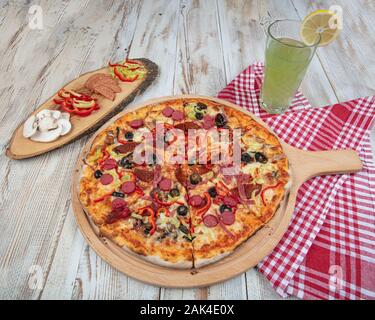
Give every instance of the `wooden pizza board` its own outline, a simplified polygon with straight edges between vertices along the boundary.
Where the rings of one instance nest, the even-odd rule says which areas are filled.
[[[352,150],[338,150],[313,152],[300,150],[281,141],[283,147],[291,165],[292,184],[289,193],[285,197],[274,217],[254,235],[241,245],[231,254],[222,260],[202,268],[182,270],[158,266],[145,261],[133,254],[125,251],[109,240],[98,235],[96,227],[91,224],[80,203],[78,196],[79,176],[83,164],[82,160],[90,148],[91,144],[97,133],[101,131],[130,110],[126,110],[115,117],[102,127],[87,143],[79,157],[73,173],[72,186],[72,206],[78,225],[87,241],[97,254],[115,268],[129,276],[149,284],[165,287],[186,288],[208,286],[234,277],[246,271],[257,264],[266,256],[271,253],[286,231],[291,220],[299,187],[307,180],[315,176],[331,174],[339,174],[356,172],[362,170],[362,164],[356,152]],[[165,97],[148,101],[132,108],[133,110],[157,103],[180,98],[199,98],[212,100],[250,115],[267,128],[266,124],[241,108],[227,101],[215,98],[201,96],[183,95],[184,96]]]
[[[11,140],[6,152],[7,156],[14,159],[20,159],[27,158],[39,155],[60,147],[76,140],[88,133],[93,132],[126,106],[133,101],[136,96],[140,94],[154,81],[158,74],[158,68],[156,64],[147,59],[141,58],[131,59],[140,62],[147,68],[147,74],[143,78],[135,81],[126,83],[118,81],[122,91],[116,94],[116,99],[112,101],[103,97],[98,98],[100,109],[94,112],[90,115],[86,117],[75,116],[71,116],[70,119],[72,126],[72,130],[67,134],[52,142],[46,143],[33,141],[23,137],[23,123],[16,129]],[[64,86],[66,90],[83,87],[87,79],[94,73],[102,73],[109,74],[109,66],[101,69],[86,73],[74,80]],[[56,109],[53,99],[56,98],[56,93],[29,115],[26,119],[44,109]]]

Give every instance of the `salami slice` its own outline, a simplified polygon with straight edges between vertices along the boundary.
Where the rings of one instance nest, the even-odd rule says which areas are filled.
[[[120,219],[124,219],[131,215],[129,214],[131,213],[129,208],[126,207],[121,210],[112,210],[112,212],[107,216],[106,221],[107,224],[111,224],[116,222],[120,220]]]
[[[134,151],[134,150],[138,144],[137,142],[127,142],[127,143],[120,145],[116,146],[114,149],[115,152],[119,153],[124,154]]]
[[[103,174],[100,178],[100,180],[101,184],[106,185],[110,184],[112,183],[114,179],[112,175],[108,174]]]
[[[235,214],[234,214],[230,211],[224,211],[221,215],[222,222],[226,225],[232,225],[235,221]]]
[[[144,125],[144,121],[141,119],[134,119],[136,120],[132,120],[129,124],[132,128],[137,129],[143,126]]]
[[[171,116],[173,120],[178,121],[180,121],[184,119],[184,114],[183,112],[178,110],[174,110]]]
[[[113,210],[117,210],[122,211],[126,206],[126,202],[122,199],[120,198],[116,198],[116,199],[112,201],[112,208]]]
[[[190,121],[181,123],[175,125],[175,128],[178,129],[185,131],[188,131],[188,129],[199,129],[200,127],[197,123]]]
[[[85,84],[85,87],[93,91],[94,91],[95,83],[97,83],[100,79],[105,77],[105,74],[101,73],[96,73],[89,77]]]
[[[237,205],[237,200],[234,198],[229,196],[226,196],[223,198],[223,202],[225,205],[229,205],[227,206],[233,207]]]
[[[199,195],[195,195],[189,198],[189,204],[194,207],[201,207],[203,205],[204,201]]]
[[[116,160],[112,159],[108,159],[104,161],[102,165],[101,164],[102,169],[106,170],[110,170],[115,168],[117,167],[117,163]]]
[[[208,115],[205,115],[203,118],[203,128],[207,130],[213,127],[215,123],[215,122],[214,118]]]
[[[163,115],[167,117],[171,117],[173,113],[175,110],[172,108],[168,106],[169,107],[164,108],[162,112]]]
[[[115,98],[115,93],[110,87],[105,85],[99,84],[94,86],[94,91],[99,94],[108,99],[113,101]]]
[[[150,170],[146,170],[137,168],[135,168],[133,172],[134,172],[135,176],[140,180],[146,182],[150,182],[153,180],[154,176],[154,172]]]
[[[136,186],[134,182],[132,181],[128,181],[124,183],[123,183],[121,187],[121,191],[125,194],[130,194],[134,192],[136,188]]]
[[[209,214],[210,215],[205,215],[203,219],[203,221],[204,225],[210,228],[215,227],[219,222],[217,217],[213,215]]]
[[[171,180],[167,178],[163,178],[159,183],[159,186],[162,191],[168,191],[170,190],[172,186],[172,182]]]

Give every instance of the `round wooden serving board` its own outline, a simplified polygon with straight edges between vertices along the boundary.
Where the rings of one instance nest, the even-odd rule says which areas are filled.
[[[342,150],[311,152],[297,149],[281,141],[282,145],[290,163],[292,174],[292,183],[290,191],[286,196],[272,220],[244,243],[237,248],[233,253],[222,260],[207,266],[197,269],[180,270],[158,266],[145,261],[133,254],[125,251],[107,239],[99,236],[95,227],[91,223],[80,203],[78,195],[79,178],[83,159],[89,150],[96,133],[85,146],[74,169],[72,183],[72,207],[78,224],[86,240],[96,253],[111,265],[127,275],[147,283],[163,287],[171,287],[184,288],[208,286],[239,275],[254,266],[266,256],[271,253],[286,231],[290,222],[295,204],[297,192],[300,186],[309,178],[320,175],[349,173],[361,170],[362,164],[356,152],[352,150]],[[197,98],[208,99],[236,109],[250,115],[263,125],[268,128],[263,122],[241,108],[224,100],[208,97],[200,96],[182,95],[184,96],[165,97],[148,101],[119,114],[98,130],[98,132],[102,130],[129,111],[149,105],[179,98]]]
[[[118,83],[122,90],[119,94],[118,92],[114,101],[109,100],[102,97],[97,98],[101,108],[87,117],[71,116],[70,119],[72,126],[72,130],[67,134],[60,137],[55,141],[46,143],[33,141],[23,137],[23,123],[16,129],[14,133],[6,153],[10,158],[17,159],[21,159],[36,156],[60,147],[68,143],[72,142],[86,134],[95,131],[113,116],[120,111],[134,99],[137,95],[142,93],[153,81],[158,76],[158,66],[148,59],[139,58],[131,60],[140,62],[145,66],[147,71],[146,75],[142,78],[133,82],[120,82]],[[86,73],[74,80],[64,86],[67,90],[71,89],[73,90],[82,87],[88,78],[95,73],[101,73],[108,74],[109,67]],[[33,114],[35,114],[44,109],[56,109],[53,99],[57,97],[55,94],[28,116],[25,120]]]

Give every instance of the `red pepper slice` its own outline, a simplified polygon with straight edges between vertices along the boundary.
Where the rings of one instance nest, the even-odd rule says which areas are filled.
[[[152,196],[153,200],[157,203],[162,206],[166,206],[168,207],[175,203],[176,201],[169,202],[165,202],[159,199],[155,191],[154,193],[153,191]]]
[[[150,223],[152,227],[150,231],[150,235],[153,235],[156,230],[156,224],[155,211],[150,207],[145,207],[138,209],[138,212],[142,215],[144,215],[145,210],[148,214],[149,218],[149,223]]]
[[[136,75],[132,78],[130,78],[124,77],[122,73],[117,69],[118,67],[119,66],[115,66],[114,69],[114,73],[121,81],[126,82],[133,82],[138,79],[138,75]],[[121,67],[123,67],[122,65]]]
[[[206,202],[204,206],[197,211],[197,215],[201,216],[205,214],[209,209],[211,206],[211,198],[209,194],[207,193],[209,192],[205,192],[204,195],[204,197]]]
[[[267,204],[265,200],[264,195],[265,191],[276,188],[282,184],[280,181],[279,183],[278,183],[274,186],[269,186],[263,189],[261,193],[261,196],[262,202],[264,206],[267,206]]]
[[[104,195],[103,196],[93,200],[95,203],[101,202],[102,201],[111,196],[112,196],[113,191],[109,193]]]

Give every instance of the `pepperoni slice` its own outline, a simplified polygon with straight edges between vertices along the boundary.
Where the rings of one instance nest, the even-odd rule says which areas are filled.
[[[103,185],[107,185],[112,183],[114,179],[112,175],[108,174],[104,174],[100,177],[100,181]]]
[[[237,205],[237,200],[232,197],[228,196],[225,196],[223,199],[223,203],[226,205],[233,207]]]
[[[171,116],[172,116],[172,119],[176,121],[180,121],[184,119],[184,114],[183,112],[178,110],[174,110]]]
[[[134,182],[132,181],[128,181],[124,183],[123,183],[121,187],[121,191],[125,194],[130,194],[134,192],[136,188],[136,186]]]
[[[132,128],[137,129],[143,126],[144,122],[142,119],[134,119],[136,120],[132,120],[129,124]]]
[[[199,207],[203,205],[204,200],[199,195],[195,195],[189,198],[189,204],[194,207]]]
[[[228,211],[224,211],[221,215],[222,221],[225,225],[232,225],[235,221],[235,216],[232,212]]]
[[[208,115],[205,115],[203,118],[203,128],[207,130],[213,127],[215,123],[214,118]]]
[[[129,209],[130,208],[125,207],[121,210],[114,210],[107,216],[106,221],[107,224],[111,224],[116,222],[121,219],[127,218],[130,214],[131,213]]]
[[[203,223],[206,224],[204,225],[210,228],[215,227],[219,222],[217,217],[213,215],[209,214],[210,215],[205,215],[203,219]]]
[[[167,117],[171,117],[173,113],[175,110],[172,108],[168,106],[169,107],[164,108],[162,112],[163,115]]]
[[[152,171],[136,168],[135,168],[133,172],[134,172],[135,176],[140,180],[144,182],[151,182],[154,178],[154,172]]]
[[[115,152],[119,153],[124,154],[134,151],[134,150],[138,144],[137,142],[127,142],[127,143],[120,145],[116,146],[114,149]]]
[[[188,129],[199,129],[200,127],[197,123],[189,121],[187,122],[180,123],[175,125],[175,128],[178,129],[185,131],[188,131]]]
[[[117,163],[116,160],[112,159],[106,159],[103,163],[101,167],[105,170],[109,170],[113,169],[117,167]]]
[[[126,206],[126,202],[122,199],[120,198],[116,198],[116,199],[112,201],[112,208],[113,210],[117,210],[122,211]]]
[[[170,190],[172,186],[172,182],[171,180],[167,178],[163,178],[159,183],[159,186],[162,191],[168,191]]]

